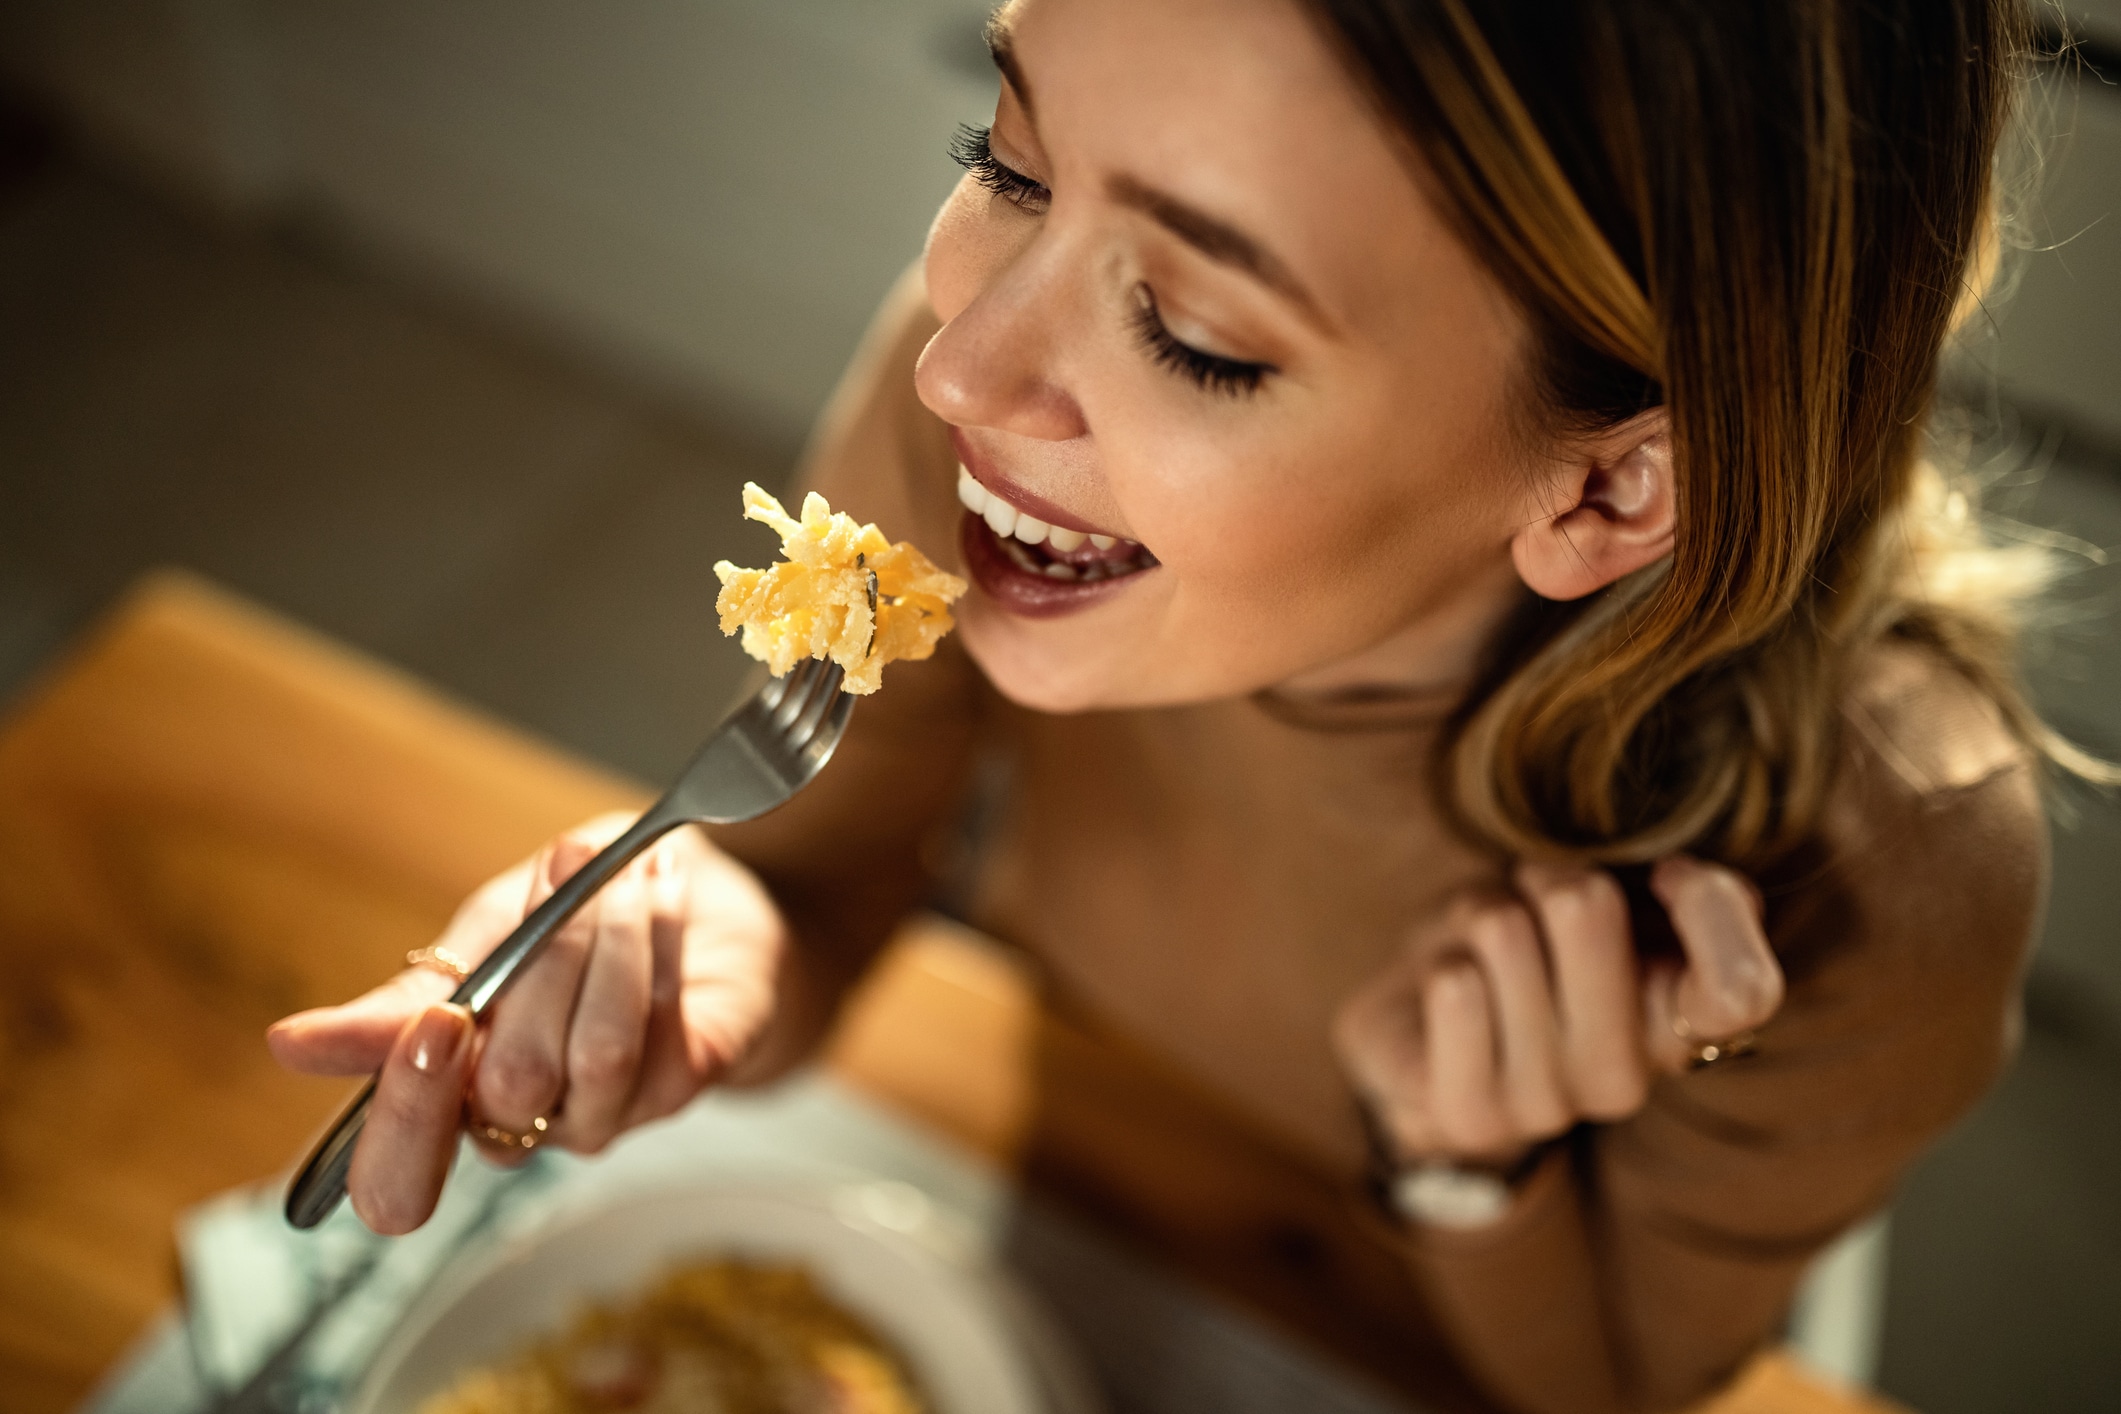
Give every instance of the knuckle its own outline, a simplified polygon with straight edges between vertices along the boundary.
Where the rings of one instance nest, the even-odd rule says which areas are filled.
[[[1470,903],[1465,918],[1465,926],[1470,936],[1482,940],[1500,940],[1523,934],[1533,927],[1529,910],[1519,901],[1489,896]]]
[[[1493,1108],[1465,1097],[1437,1096],[1432,1109],[1432,1127],[1443,1148],[1456,1153],[1477,1153],[1500,1146],[1502,1133],[1507,1127]]]
[[[1556,1094],[1550,1092],[1526,1098],[1517,1105],[1514,1118],[1519,1137],[1542,1140],[1563,1132],[1573,1123],[1575,1116],[1570,1107]]]
[[[639,1063],[640,1047],[637,1039],[617,1034],[595,1034],[578,1039],[571,1051],[569,1061],[570,1076],[578,1083],[600,1089],[618,1088],[631,1082]]]
[[[562,1078],[560,1066],[552,1057],[536,1050],[510,1048],[488,1056],[480,1066],[480,1089],[506,1113],[538,1114],[558,1095]]]
[[[1628,1117],[1641,1109],[1648,1097],[1648,1075],[1639,1063],[1630,1062],[1623,1064],[1609,1064],[1584,1079],[1578,1086],[1576,1108],[1584,1117],[1601,1122],[1610,1122]]]
[[[639,888],[628,888],[621,897],[606,899],[595,920],[599,948],[613,945],[632,945],[647,936],[652,922],[647,891]]]
[[[1446,929],[1454,934],[1465,935],[1477,926],[1482,918],[1500,905],[1499,897],[1493,890],[1482,888],[1464,890],[1453,896],[1443,912],[1442,921]]]
[[[405,1087],[380,1082],[371,1103],[369,1124],[377,1133],[400,1136],[417,1132],[423,1117],[422,1108],[416,1097],[408,1093]]]
[[[1477,1114],[1466,1116],[1461,1124],[1456,1146],[1459,1152],[1471,1155],[1484,1154],[1504,1149],[1512,1145],[1519,1137],[1512,1126],[1502,1116],[1491,1111],[1484,1111]]]
[[[1618,883],[1603,871],[1587,871],[1547,902],[1553,944],[1596,953],[1627,950],[1631,941],[1626,899]]]
[[[1468,921],[1468,940],[1483,954],[1498,958],[1513,958],[1537,952],[1538,946],[1536,925],[1529,909],[1517,902],[1497,902],[1484,907]]]
[[[1617,880],[1608,872],[1601,870],[1586,870],[1569,885],[1565,892],[1568,905],[1587,922],[1606,924],[1625,918],[1627,907],[1625,894]]]

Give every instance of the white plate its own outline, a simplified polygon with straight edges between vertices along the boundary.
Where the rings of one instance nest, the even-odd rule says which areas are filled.
[[[465,1262],[428,1288],[407,1310],[346,1407],[346,1414],[407,1414],[469,1367],[505,1359],[539,1336],[563,1328],[585,1302],[628,1300],[673,1263],[728,1256],[803,1262],[832,1296],[873,1324],[907,1357],[939,1414],[1083,1414],[1095,1408],[1078,1367],[1016,1289],[935,1221],[919,1191],[895,1183],[835,1187],[695,1184],[627,1198],[616,1205],[554,1219]]]

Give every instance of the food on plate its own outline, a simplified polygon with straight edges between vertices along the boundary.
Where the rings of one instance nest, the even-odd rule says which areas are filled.
[[[907,1365],[875,1331],[820,1290],[810,1273],[800,1265],[718,1259],[676,1268],[632,1304],[593,1307],[580,1314],[565,1333],[545,1339],[509,1362],[473,1371],[421,1405],[419,1414],[835,1414],[927,1414]]]
[[[943,571],[908,542],[889,543],[874,524],[859,524],[814,492],[806,496],[799,521],[756,484],[747,484],[742,492],[746,518],[764,522],[782,536],[784,561],[761,570],[746,569],[724,560],[713,566],[722,586],[716,604],[724,634],[742,631],[742,648],[781,677],[803,658],[829,659],[845,669],[844,691],[862,696],[877,691],[885,663],[926,658],[955,624],[948,605],[966,592],[966,581]]]

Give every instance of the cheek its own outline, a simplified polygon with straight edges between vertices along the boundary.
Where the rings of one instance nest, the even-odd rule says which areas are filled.
[[[1113,443],[1143,449],[1114,480],[1132,525],[1171,569],[1188,608],[1241,617],[1246,633],[1313,635],[1338,642],[1398,626],[1506,559],[1509,535],[1501,488],[1508,478],[1503,456],[1470,410],[1429,406],[1363,407],[1335,398],[1332,405],[1285,409],[1279,418],[1232,418],[1232,433],[1180,436],[1169,419]]]

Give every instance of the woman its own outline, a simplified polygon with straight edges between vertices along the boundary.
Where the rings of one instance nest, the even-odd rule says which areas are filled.
[[[1910,1159],[1976,1098],[2004,1061],[2045,865],[2035,761],[2058,752],[2010,683],[2005,562],[1922,458],[1939,351],[1988,248],[1990,171],[2022,25],[2013,0],[1561,5],[1495,0],[1017,0],[991,29],[1004,87],[993,127],[960,141],[967,172],[827,419],[807,477],[837,505],[935,550],[955,540],[974,585],[957,638],[863,709],[832,770],[784,811],[749,826],[675,840],[617,882],[505,1000],[477,1046],[439,971],[414,967],[358,1001],[281,1022],[272,1044],[297,1069],[384,1075],[350,1188],[370,1225],[400,1232],[431,1210],[466,1106],[496,1148],[533,1129],[586,1152],[721,1081],[770,1075],[803,1058],[892,924],[931,890],[932,840],[961,815],[976,761],[1008,766],[963,911],[1040,962],[1057,1005],[1341,1193],[1381,1162],[1391,1217],[1327,1242],[1385,1252],[1412,1296],[1374,1346],[1406,1381],[1466,1405],[1554,1411],[1672,1407],[1710,1390],[1773,1332],[1808,1256],[1885,1200]],[[597,823],[475,895],[443,940],[474,960],[615,825]]]

